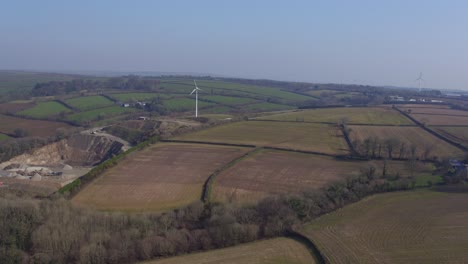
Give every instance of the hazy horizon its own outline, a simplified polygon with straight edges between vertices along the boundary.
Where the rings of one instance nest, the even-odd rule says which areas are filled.
[[[461,1],[398,1],[387,2],[363,1],[344,2],[298,1],[291,2],[261,1],[238,1],[234,2],[206,1],[191,2],[187,1],[158,2],[154,1],[82,1],[78,2],[40,1],[5,2],[0,4],[0,31],[4,37],[0,43],[0,70],[21,70],[83,72],[179,72],[206,73],[224,76],[324,83],[338,83],[409,87],[417,87],[416,77],[423,71],[423,87],[442,89],[459,89],[468,90],[468,76],[464,73],[468,66],[468,36],[464,33],[468,20],[464,13],[468,8],[468,3]]]

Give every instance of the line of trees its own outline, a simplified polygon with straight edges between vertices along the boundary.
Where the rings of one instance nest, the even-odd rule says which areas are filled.
[[[433,153],[434,149],[434,145],[424,145],[421,150],[414,144],[409,144],[406,142],[393,137],[385,139],[381,139],[375,136],[371,136],[373,137],[368,137],[363,140],[353,140],[352,144],[358,153],[362,156],[366,158],[377,158],[400,159],[412,159],[433,160],[435,161],[439,158]]]

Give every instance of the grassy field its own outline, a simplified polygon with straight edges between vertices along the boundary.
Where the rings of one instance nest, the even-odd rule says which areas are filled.
[[[199,108],[199,115],[200,113],[205,114],[227,114],[231,113],[234,109],[230,107],[226,106],[213,106],[215,107],[211,107],[204,109],[200,110]]]
[[[356,140],[362,142],[366,139],[372,137],[377,137],[382,143],[387,139],[393,138],[405,143],[405,152],[402,157],[410,157],[410,149],[412,145],[416,146],[416,153],[419,158],[424,158],[424,152],[429,151],[428,157],[432,158],[434,155],[440,158],[447,157],[463,157],[463,152],[457,148],[427,132],[419,127],[407,127],[385,126],[349,126],[351,129],[350,137],[352,142]],[[400,143],[395,148],[393,156],[398,158],[400,151]],[[382,152],[385,153],[386,149]]]
[[[12,138],[8,136],[9,135],[1,134],[0,132],[0,141],[6,140]]]
[[[18,115],[22,115],[35,118],[45,118],[53,116],[56,116],[62,112],[66,113],[71,111],[71,110],[60,103],[54,101],[50,101],[48,102],[40,102],[36,105],[34,107],[23,110],[24,111],[17,112]]]
[[[413,124],[410,120],[393,109],[386,107],[374,107],[362,108],[355,107],[351,108],[327,108],[310,110],[298,111],[281,114],[260,117],[257,119],[287,121],[296,121],[298,120],[310,122],[327,122],[338,123],[345,119],[350,124],[354,123],[363,124],[376,124],[399,125],[409,125]]]
[[[200,141],[207,142],[233,143],[238,144],[247,144],[259,146],[271,146],[301,150],[312,151],[334,154],[347,154],[348,150],[347,145],[340,130],[336,126],[330,125],[303,123],[287,123],[275,122],[253,121],[247,121],[245,122],[238,122],[212,128],[177,137],[175,139]]]
[[[424,190],[419,191],[390,193],[375,195],[337,211],[319,218],[308,225],[304,231],[314,242],[330,263],[465,263],[468,258],[468,225],[466,219],[468,219],[468,208],[466,204],[468,193],[441,193]]]
[[[215,103],[228,105],[232,106],[236,105],[240,105],[252,103],[256,102],[256,100],[251,98],[240,97],[224,96],[214,95],[210,95],[208,96],[204,96],[203,99],[206,100],[211,101]]]
[[[407,108],[406,110],[412,109],[411,110],[411,114],[425,114],[440,115],[459,116],[463,116],[468,117],[468,111],[450,109],[440,108]]]
[[[181,112],[191,110],[193,109],[195,112],[195,96],[192,97],[194,98],[176,98],[165,100],[164,99],[163,103],[169,111]],[[198,100],[198,105],[199,109],[202,108],[210,106],[214,106],[216,104],[212,103],[205,102]]]
[[[403,105],[398,105],[399,108],[407,109],[411,109],[415,108],[419,109],[428,108],[434,108],[447,109],[451,108],[447,105],[435,104],[401,104]]]
[[[122,93],[120,94],[110,94],[110,96],[122,102],[143,101],[149,102],[150,101],[155,98],[159,97],[162,99],[166,99],[172,96],[168,94],[154,93]]]
[[[335,181],[351,176],[357,176],[371,166],[375,167],[378,175],[382,174],[383,161],[351,161],[339,160],[331,157],[282,151],[262,150],[243,159],[217,176],[213,187],[212,198],[215,201],[245,204],[252,204],[269,195],[277,194],[300,193],[308,190],[319,189]],[[397,161],[390,161],[387,166],[387,175],[395,175],[399,173],[401,177],[409,177],[410,173],[405,162]],[[435,181],[431,174],[433,169],[431,165],[419,163],[414,174],[415,178],[424,177],[419,184],[427,184],[427,180]]]
[[[184,206],[200,199],[203,184],[211,173],[242,154],[248,150],[247,148],[225,147],[209,145],[173,144],[157,144],[144,150],[133,153],[122,161],[116,166],[110,169],[81,191],[73,198],[73,202],[80,205],[106,210],[138,211],[147,210],[166,210]]]
[[[341,92],[342,91],[332,90],[312,90],[307,92],[307,94],[308,94],[315,97],[320,97],[328,94],[329,95],[333,95]]]
[[[65,129],[70,129],[73,127],[65,123],[49,121],[37,120],[33,120],[13,117],[4,115],[0,115],[0,133],[10,134],[14,134],[15,129],[20,128],[27,132],[27,136],[32,136],[43,137],[52,136],[56,135],[56,131],[60,128]]]
[[[468,147],[468,127],[432,127],[433,130],[449,139],[450,139],[467,147]]]
[[[67,103],[72,106],[83,111],[93,109],[100,108],[113,105],[114,103],[110,100],[102,96],[96,95],[98,96],[93,96],[79,97],[66,100],[66,104]]]
[[[197,253],[158,260],[155,261],[143,262],[147,264],[177,264],[181,263],[202,264],[216,264],[220,263],[227,264],[311,264],[317,263],[306,247],[300,243],[288,238],[276,238],[262,241],[253,242],[232,247],[205,252],[201,253]]]
[[[138,110],[131,108],[126,108],[118,106],[111,106],[109,107],[101,108],[82,112],[74,114],[67,116],[67,119],[71,121],[81,122],[86,121],[92,121],[100,119],[102,119],[126,113],[130,113]]]

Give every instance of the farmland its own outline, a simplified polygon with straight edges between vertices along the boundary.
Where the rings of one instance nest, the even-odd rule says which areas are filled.
[[[279,194],[298,193],[318,189],[338,180],[343,180],[347,177],[352,176],[357,176],[371,166],[376,167],[378,175],[381,171],[383,166],[383,161],[353,161],[339,160],[332,157],[279,151],[263,150],[243,159],[217,176],[213,187],[212,200],[222,202],[231,202],[252,204],[269,195]],[[392,161],[387,166],[387,175],[399,174],[403,177],[411,176],[404,162]],[[432,171],[431,167],[421,163],[414,175],[415,177],[431,175]]]
[[[93,109],[100,108],[113,105],[114,103],[108,99],[102,96],[87,96],[83,97],[79,97],[66,100],[66,103],[78,109],[83,111]]]
[[[257,119],[284,121],[299,121],[297,120],[308,122],[323,122],[338,123],[345,120],[350,124],[365,124],[388,125],[412,125],[413,123],[407,118],[396,111],[388,107],[371,107],[367,108],[353,107],[351,108],[329,108],[309,110],[291,112],[287,113],[265,116],[259,118]]]
[[[267,111],[286,110],[294,109],[297,108],[292,106],[286,105],[278,104],[266,102],[262,102],[264,103],[258,103],[254,104],[246,105],[243,109],[254,112],[261,111]]]
[[[33,136],[42,137],[52,136],[56,134],[57,129],[61,128],[64,129],[69,129],[73,127],[64,123],[59,122],[36,120],[32,120],[20,118],[13,117],[4,115],[0,115],[0,133],[9,134],[14,134],[14,130],[19,128],[24,130],[29,136]]]
[[[152,99],[160,97],[162,99],[169,98],[170,96],[169,94],[153,93],[122,93],[120,94],[110,94],[110,96],[122,102],[143,101],[151,101]]]
[[[435,125],[467,125],[468,127],[468,116],[452,116],[448,115],[420,114],[411,114],[411,116],[420,122],[426,125],[432,126]]]
[[[144,262],[148,264],[177,264],[181,263],[202,264],[215,264],[219,263],[228,264],[237,264],[241,263],[250,264],[271,264],[275,263],[290,264],[312,264],[317,263],[306,247],[300,243],[288,238],[277,238],[249,243],[233,247],[209,251],[210,252],[197,253],[154,261]]]
[[[80,122],[92,121],[106,118],[117,115],[128,113],[135,112],[136,110],[132,108],[126,108],[118,106],[109,106],[111,107],[107,107],[86,111],[82,112],[73,114],[67,116],[67,119],[71,121]]]
[[[163,103],[168,109],[168,110],[173,111],[180,112],[195,109],[195,100],[190,98],[176,98],[172,99],[164,100]],[[202,108],[215,105],[216,104],[200,101],[198,103],[198,108]]]
[[[468,147],[468,126],[466,127],[433,127],[432,129],[449,139]]]
[[[214,102],[219,104],[232,105],[241,105],[256,102],[256,100],[251,98],[238,97],[224,96],[214,95],[211,95],[207,96],[203,96],[202,100],[206,100]]]
[[[468,257],[468,226],[466,222],[468,215],[468,208],[466,204],[468,193],[441,193],[425,190],[420,191],[391,193],[375,195],[330,214],[323,216],[312,222],[306,227],[305,232],[314,242],[330,263],[464,263]]]
[[[333,125],[314,124],[304,123],[289,123],[256,121],[248,121],[246,122],[239,122],[211,128],[174,138],[176,139],[209,142],[229,143],[238,144],[247,144],[259,146],[270,146],[320,152],[332,154],[348,154],[348,148],[340,129]]]
[[[463,156],[463,152],[457,148],[442,140],[432,135],[419,127],[407,127],[385,126],[349,126],[351,129],[350,137],[352,142],[358,141],[359,143],[363,143],[365,139],[375,138],[379,139],[383,145],[386,140],[393,139],[397,140],[394,147],[393,157],[400,157],[400,144],[404,143],[405,146],[401,157],[409,158],[411,146],[416,146],[416,156],[423,159],[428,158],[432,158],[434,155],[440,158],[447,157],[458,157]],[[382,156],[387,156],[384,152]]]
[[[14,113],[30,108],[35,106],[34,102],[30,101],[26,102],[12,102],[0,104],[0,113]]]
[[[209,81],[201,80],[196,82],[201,89],[212,90],[215,94],[220,95],[226,94],[227,95],[241,95],[245,96],[250,94],[252,96],[260,96],[264,98],[272,97],[288,101],[299,101],[312,100],[315,98],[308,96],[306,96],[282,90],[278,88],[274,87],[269,87],[253,85],[249,85],[229,82],[215,81]],[[182,91],[186,91],[193,87],[193,82],[189,81],[177,81],[177,85],[181,88]],[[164,83],[163,86],[175,85],[176,84]],[[183,88],[184,84],[187,88]]]
[[[11,138],[9,136],[4,134],[0,134],[0,141],[6,140]]]
[[[212,172],[249,150],[245,148],[227,147],[204,145],[178,144],[158,144],[141,151],[134,153],[127,157],[115,167],[109,170],[81,191],[73,200],[76,204],[94,207],[99,209],[132,211],[147,210],[166,210],[187,205],[200,199],[203,184]]]
[[[36,118],[45,118],[58,115],[58,114],[63,113],[69,112],[72,111],[60,103],[54,101],[50,101],[48,102],[39,102],[38,104],[31,108],[26,109],[17,113],[19,115],[21,115]]]

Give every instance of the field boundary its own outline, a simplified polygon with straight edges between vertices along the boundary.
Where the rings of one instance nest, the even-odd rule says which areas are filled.
[[[311,239],[301,233],[294,230],[288,230],[286,236],[286,237],[294,240],[306,246],[312,256],[316,261],[319,264],[324,264],[329,263],[325,257]]]
[[[80,110],[78,110],[78,109],[70,105],[64,101],[60,99],[56,99],[51,101],[54,101],[62,105],[71,110],[75,112]]]
[[[103,93],[99,95],[101,95],[101,96],[106,98],[112,101],[113,102],[115,103],[113,104],[117,104],[118,100],[117,99],[112,97],[109,95]]]
[[[456,142],[451,140],[436,132],[424,125],[420,122],[414,118],[404,111],[396,107],[395,108],[395,109],[405,116],[410,119],[414,122],[420,127],[429,133],[446,142],[454,146],[463,151],[467,152],[468,150],[468,148]]]
[[[203,185],[202,193],[201,198],[202,202],[207,203],[211,202],[211,195],[216,178],[216,176],[220,174],[220,173],[233,166],[242,160],[255,153],[261,150],[263,148],[255,148],[240,156],[235,158],[229,162],[218,169],[209,176]]]

